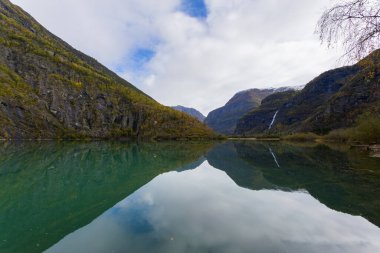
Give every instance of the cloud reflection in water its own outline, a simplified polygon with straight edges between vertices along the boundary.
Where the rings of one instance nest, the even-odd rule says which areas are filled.
[[[312,252],[341,253],[380,252],[380,229],[363,218],[334,211],[319,202],[306,192],[288,192],[269,190],[254,191],[240,187],[223,172],[212,167],[206,161],[196,169],[180,172],[172,172],[161,175],[119,203],[88,225],[67,236],[46,252],[153,252],[157,253],[182,252],[250,252],[290,252],[295,253]]]

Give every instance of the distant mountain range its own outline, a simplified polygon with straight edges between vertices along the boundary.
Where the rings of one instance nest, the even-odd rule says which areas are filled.
[[[112,72],[92,58],[76,50],[60,39],[49,32],[28,14],[7,0],[0,0],[0,139],[8,139],[107,138],[191,139],[208,138],[215,136],[211,129],[192,117],[160,104]]]
[[[190,108],[178,105],[179,106],[172,106],[171,108],[176,110],[179,111],[183,112],[197,119],[202,122],[204,121],[206,117],[200,112],[197,110],[193,108]]]
[[[306,132],[310,131],[320,134],[325,134],[332,130],[337,129],[350,127],[354,125],[360,115],[367,114],[369,118],[372,115],[380,116],[380,50],[377,50],[364,59],[352,66],[339,68],[325,72],[307,84],[304,89],[297,91],[289,91],[272,94],[264,99],[259,107],[251,111],[239,120],[234,134],[243,135],[269,133],[283,133]]]
[[[270,95],[275,93],[282,92],[290,90],[298,90],[303,88],[303,86],[297,86],[295,87],[283,87],[279,88],[257,89],[252,89],[246,90],[239,92],[232,97],[226,104],[226,105],[213,111],[209,113],[204,122],[211,128],[217,132],[223,134],[229,135],[234,134],[237,123],[243,116],[251,111],[256,108],[259,107],[263,99]]]

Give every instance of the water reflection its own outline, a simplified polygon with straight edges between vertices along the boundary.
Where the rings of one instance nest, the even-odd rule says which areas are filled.
[[[292,145],[280,143],[234,142],[219,143],[164,143],[138,144],[113,142],[83,143],[1,143],[0,151],[0,252],[60,252],[181,252],[375,252],[380,252],[378,240],[380,221],[380,164],[378,160],[346,147],[330,147],[322,145]]]
[[[380,163],[378,159],[369,157],[368,154],[356,150],[352,150],[347,147],[329,147],[325,145],[305,145],[301,146],[278,143],[263,143],[242,142],[238,143],[234,143],[234,148],[232,152],[236,152],[239,159],[243,160],[250,165],[245,169],[259,171],[263,178],[267,181],[271,183],[273,188],[282,189],[287,189],[291,191],[302,189],[306,190],[314,197],[329,207],[336,210],[355,215],[360,215],[366,218],[373,223],[380,227],[380,203],[379,199],[380,193]],[[269,147],[275,155],[276,161],[272,156],[271,152],[267,152]],[[234,181],[239,182],[239,178],[235,178]],[[277,164],[281,164],[281,168],[278,168]],[[223,144],[220,148],[226,148]]]
[[[195,170],[180,172],[172,172],[159,176],[111,209],[87,226],[66,237],[47,252],[191,252],[324,252],[371,253],[380,251],[380,229],[363,218],[335,211],[325,206],[306,192],[290,192],[270,190],[254,191],[239,187],[225,172],[215,169],[205,162]]]
[[[185,166],[196,167],[202,160],[197,163],[191,164],[194,160],[200,159],[213,145],[209,143],[157,143],[145,144],[100,142],[78,143],[72,142],[52,143],[48,142],[36,143],[28,142],[26,143],[0,143],[0,252],[40,252],[51,246],[68,234],[86,225],[121,200],[135,191],[158,175]]]

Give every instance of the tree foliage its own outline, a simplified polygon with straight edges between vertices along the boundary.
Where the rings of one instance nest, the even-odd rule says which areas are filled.
[[[321,41],[331,47],[339,43],[342,43],[345,51],[344,56],[348,61],[360,60],[374,50],[380,47],[380,0],[336,0],[332,8],[329,9],[324,12],[318,23],[317,30]]]

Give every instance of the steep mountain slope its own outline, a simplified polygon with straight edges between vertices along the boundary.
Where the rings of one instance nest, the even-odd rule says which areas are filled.
[[[270,89],[253,89],[242,91],[236,94],[228,101],[226,105],[211,112],[210,112],[205,120],[206,124],[217,132],[224,134],[233,134],[235,130],[237,122],[241,118],[246,114],[259,106],[264,98],[274,93],[288,90],[294,88],[288,87],[282,87],[284,88]]]
[[[284,92],[276,93],[269,96],[264,99],[259,107],[250,112],[238,120],[236,129],[235,133],[240,134],[245,134],[248,132],[260,133],[264,132],[268,130],[274,116],[278,117],[278,112],[276,115],[278,108],[285,104],[288,100],[296,95],[299,91],[286,91]]]
[[[158,103],[106,68],[93,59],[76,50],[46,30],[24,11],[7,0],[0,0],[0,138],[77,138],[82,137],[99,138],[118,137],[167,138],[201,138],[213,136],[212,131],[193,118]]]
[[[268,132],[280,132],[284,133],[312,131],[317,133],[324,134],[334,129],[349,127],[354,124],[358,116],[366,112],[379,113],[380,103],[380,88],[379,84],[380,78],[380,51],[375,51],[368,57],[353,66],[339,68],[325,72],[307,84],[303,90],[293,94],[282,94],[283,99],[280,102],[271,96],[258,108],[243,117],[238,123],[236,130],[236,134],[254,134]]]
[[[196,118],[200,121],[202,122],[204,121],[206,117],[200,112],[197,110],[193,108],[190,108],[178,105],[179,106],[170,107],[175,110],[183,112],[191,116]]]
[[[302,124],[302,131],[314,131],[320,133],[326,133],[333,129],[349,127],[355,124],[358,117],[363,114],[375,115],[380,116],[380,51],[378,50],[373,53],[368,57],[357,64],[358,67],[362,69],[326,103],[317,109],[315,113]]]

